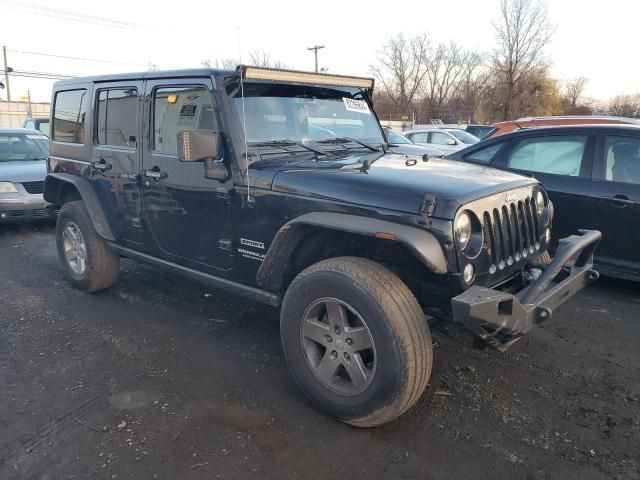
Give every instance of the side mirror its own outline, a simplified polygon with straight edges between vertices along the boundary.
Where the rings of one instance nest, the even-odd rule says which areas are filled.
[[[183,130],[178,133],[178,159],[182,162],[202,162],[208,159],[218,160],[220,156],[219,139],[218,132],[211,130]]]
[[[447,145],[453,146],[457,145],[457,142],[456,141],[452,139],[448,139],[446,142]]]
[[[220,143],[220,137],[217,131],[209,130],[183,130],[178,133],[178,159],[182,162],[204,162],[205,166],[205,178],[222,181],[229,179],[229,173],[221,158],[222,149]]]

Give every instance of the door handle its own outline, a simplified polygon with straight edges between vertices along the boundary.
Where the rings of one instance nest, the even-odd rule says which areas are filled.
[[[623,195],[615,195],[617,196],[609,197],[605,197],[604,199],[615,206],[622,208],[626,207],[628,205],[635,205],[637,202],[628,198],[627,196]]]
[[[142,174],[146,178],[152,179],[153,180],[157,182],[158,181],[162,179],[167,178],[167,173],[162,171],[161,171],[159,167],[156,166],[151,169],[147,170],[143,170]]]
[[[105,171],[110,170],[112,169],[112,165],[108,163],[103,159],[100,159],[100,161],[91,163],[91,167],[96,170]]]

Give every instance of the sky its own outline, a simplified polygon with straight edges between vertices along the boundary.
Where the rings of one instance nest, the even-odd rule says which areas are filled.
[[[490,54],[495,44],[495,34],[492,24],[499,16],[499,0],[435,0],[385,2],[383,10],[371,2],[324,0],[320,2],[247,0],[231,2],[188,0],[177,2],[137,2],[129,0],[54,0],[42,1],[0,0],[0,44],[7,46],[8,65],[17,71],[54,73],[77,76],[147,70],[150,63],[163,69],[197,67],[206,59],[241,57],[248,64],[249,51],[262,50],[297,70],[314,70],[314,57],[306,48],[317,44],[326,46],[319,53],[319,64],[333,73],[369,76],[369,67],[386,41],[400,32],[408,37],[427,31],[436,43],[453,40],[465,47]],[[582,76],[589,78],[585,95],[605,101],[614,95],[639,91],[640,64],[634,55],[640,9],[640,0],[609,0],[605,3],[593,0],[557,0],[548,2],[549,15],[557,28],[548,52],[552,61],[551,72],[555,79],[568,80]],[[49,101],[53,80],[14,77],[10,78],[12,100],[31,93],[32,101]],[[93,61],[37,55],[33,53],[99,60]],[[6,99],[6,90],[0,90],[0,98]]]

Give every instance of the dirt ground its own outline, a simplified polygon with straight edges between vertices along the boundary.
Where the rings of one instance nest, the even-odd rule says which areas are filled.
[[[430,388],[416,406],[399,420],[378,429],[358,430],[327,418],[309,406],[289,376],[279,344],[278,312],[129,261],[123,262],[119,284],[108,291],[90,295],[73,290],[63,279],[56,255],[52,226],[0,226],[0,479],[313,479],[317,478],[386,479],[639,479],[640,467],[640,285],[604,279],[570,301],[559,314],[504,354],[474,347],[468,334],[450,325],[433,331],[437,344]]]

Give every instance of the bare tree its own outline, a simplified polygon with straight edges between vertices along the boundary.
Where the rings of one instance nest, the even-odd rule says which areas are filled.
[[[586,77],[578,77],[578,78],[568,81],[565,86],[564,91],[565,89],[564,95],[567,102],[570,107],[576,107],[579,101],[582,96],[588,81]]]
[[[613,98],[609,105],[609,115],[634,118],[640,118],[640,93],[636,94],[630,95],[619,95]]]
[[[249,52],[249,62],[251,65],[263,67],[287,69],[291,69],[292,68],[280,60],[273,60],[271,54],[265,50],[257,49]],[[205,59],[200,62],[203,67],[214,68],[229,70],[233,70],[241,63],[238,59],[231,57],[217,57],[213,59]]]
[[[501,0],[501,16],[498,22],[493,23],[497,36],[497,44],[494,54],[493,62],[495,71],[503,85],[503,109],[503,119],[507,120],[511,115],[512,104],[520,83],[531,73],[537,71],[546,65],[545,47],[549,44],[555,29],[549,19],[547,9],[543,0]]]
[[[273,60],[271,54],[263,50],[257,49],[259,50],[253,50],[249,53],[250,63],[255,66],[264,67],[284,69],[291,69],[291,67],[285,63],[279,60]]]
[[[220,69],[227,70],[234,70],[240,63],[237,59],[230,57],[217,57],[213,59],[204,59],[199,62],[203,67]]]
[[[383,90],[387,96],[400,106],[406,112],[411,111],[423,80],[427,73],[426,62],[430,45],[430,38],[426,33],[407,40],[403,35],[399,34],[387,42],[377,55],[377,64],[369,66],[371,73],[381,82]]]
[[[464,87],[469,85],[475,74],[483,62],[482,56],[476,52],[466,51],[460,46],[452,42],[448,44],[440,44],[427,59],[427,72],[423,84],[423,93],[429,117],[446,118],[452,100],[460,95]]]

